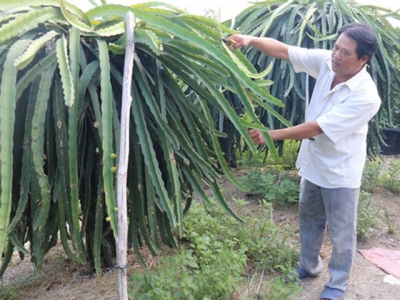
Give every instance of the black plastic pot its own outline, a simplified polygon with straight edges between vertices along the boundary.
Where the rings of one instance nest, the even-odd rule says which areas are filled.
[[[400,153],[400,128],[383,128],[382,131],[384,135],[384,140],[387,145],[385,145],[381,144],[381,154],[386,155],[399,155]]]

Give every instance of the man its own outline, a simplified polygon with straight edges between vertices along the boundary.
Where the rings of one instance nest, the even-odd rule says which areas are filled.
[[[343,298],[347,290],[347,284],[354,258],[356,245],[356,231],[357,211],[362,173],[366,158],[366,137],[368,129],[368,121],[377,113],[381,102],[375,84],[366,70],[366,65],[376,52],[377,42],[375,34],[367,24],[354,23],[343,26],[338,33],[338,38],[332,50],[308,49],[290,46],[273,39],[239,35],[233,35],[228,39],[236,41],[230,47],[236,49],[241,47],[252,46],[269,56],[291,62],[296,72],[305,72],[317,79],[306,117],[305,123],[289,128],[274,130],[269,132],[274,140],[296,139],[302,141],[296,165],[302,178],[299,208],[300,239],[301,243],[300,264],[296,269],[298,278],[302,279],[311,276],[316,276],[322,271],[323,265],[319,254],[322,246],[326,225],[332,241],[332,253],[328,266],[330,277],[319,300],[331,299],[336,300]],[[255,144],[266,143],[259,130],[250,130],[249,133]]]

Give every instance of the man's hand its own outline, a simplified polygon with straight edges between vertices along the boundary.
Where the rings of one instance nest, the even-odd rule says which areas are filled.
[[[252,36],[235,34],[226,39],[229,41],[233,41],[229,46],[230,49],[233,50],[243,47],[246,47],[250,45],[250,42],[253,37]]]
[[[235,34],[225,39],[229,42],[227,44],[230,50],[235,50],[242,47],[248,47],[248,46],[256,48],[262,52],[266,55],[270,57],[281,59],[289,61],[289,51],[288,45],[271,38],[263,37],[259,37],[248,35]],[[229,41],[233,41],[230,44]]]
[[[260,131],[255,129],[250,129],[249,132],[250,137],[253,141],[255,145],[264,144],[265,142],[265,140],[262,135]]]
[[[267,133],[271,136],[272,140],[300,140],[313,138],[318,135],[323,133],[323,131],[319,125],[317,121],[311,121],[291,127],[281,129],[271,130]],[[257,145],[265,143],[265,140],[259,130],[252,129],[248,131],[250,136],[253,141]]]

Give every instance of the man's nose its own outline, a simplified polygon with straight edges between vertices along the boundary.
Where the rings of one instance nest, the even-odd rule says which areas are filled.
[[[332,55],[335,59],[339,59],[339,61],[342,57],[341,52],[339,51],[333,51]]]

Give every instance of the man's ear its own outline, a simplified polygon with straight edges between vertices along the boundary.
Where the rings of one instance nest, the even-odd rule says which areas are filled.
[[[369,61],[369,56],[368,55],[364,55],[360,60],[364,65]]]

